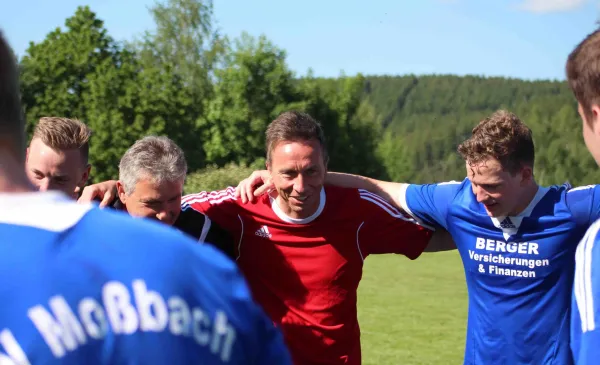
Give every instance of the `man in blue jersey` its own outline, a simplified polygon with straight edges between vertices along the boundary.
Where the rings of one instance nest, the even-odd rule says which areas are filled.
[[[598,233],[600,229],[600,221],[596,221],[589,229],[577,248],[576,255],[576,266],[572,301],[571,334],[571,347],[576,365],[598,364],[600,360],[600,303],[600,272],[597,268],[600,261],[600,238]],[[587,36],[569,55],[566,68],[568,82],[578,102],[578,110],[583,122],[583,135],[586,145],[598,164],[600,164],[600,29]]]
[[[16,61],[10,49],[0,33],[0,302],[0,364],[285,364],[291,363],[279,332],[251,298],[248,288],[234,264],[209,246],[196,244],[181,233],[160,224],[144,220],[135,220],[122,213],[103,211],[90,205],[77,204],[61,192],[35,192],[25,173],[25,135],[21,112]]]
[[[327,175],[327,183],[365,189],[386,197],[423,224],[448,230],[454,239],[464,265],[469,296],[468,323],[464,364],[543,364],[570,365],[572,361],[569,345],[569,314],[576,242],[581,238],[589,225],[600,215],[600,191],[595,185],[573,189],[569,185],[540,187],[534,179],[534,146],[531,130],[514,114],[504,111],[499,111],[481,121],[473,130],[471,138],[461,144],[458,149],[466,163],[467,178],[462,181],[420,185],[385,182],[354,175],[331,173]],[[243,200],[251,200],[272,186],[265,178],[265,172],[256,172],[237,187]],[[262,181],[267,183],[254,192],[254,185]]]

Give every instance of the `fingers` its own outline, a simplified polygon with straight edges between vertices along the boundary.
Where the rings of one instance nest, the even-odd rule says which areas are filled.
[[[81,195],[77,201],[79,203],[83,203],[83,204],[92,202],[98,196],[99,196],[100,192],[96,187],[92,185],[93,186],[88,186],[84,188]]]
[[[268,180],[261,186],[256,189],[253,194],[256,197],[258,197],[265,193],[267,193],[272,190],[274,189],[274,187],[273,183],[269,180]]]
[[[103,198],[99,205],[102,209],[103,208],[107,206],[114,200],[115,196],[114,192],[111,190],[110,190],[105,193]]]
[[[99,206],[102,208],[110,204],[117,196],[117,192],[116,181],[106,181],[108,182],[99,183],[88,186],[84,188],[80,197],[78,200],[78,203],[90,203],[96,200],[100,200]]]
[[[247,178],[241,181],[236,188],[234,193],[235,197],[241,199],[242,203],[244,204],[248,202],[254,202],[255,197],[257,196],[255,192],[255,187],[258,186],[263,185],[265,181],[269,179],[270,176],[267,170],[263,170],[259,171],[255,171]]]
[[[248,200],[246,190],[247,180],[249,179],[245,179],[240,182],[236,188],[235,193],[234,195],[237,200],[237,198],[241,199],[241,200],[243,204],[247,203]]]

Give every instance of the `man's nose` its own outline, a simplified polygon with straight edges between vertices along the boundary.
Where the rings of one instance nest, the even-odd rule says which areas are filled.
[[[172,224],[172,219],[174,215],[170,210],[164,209],[162,210],[156,214],[156,218],[163,223]]]
[[[43,179],[39,180],[34,184],[38,187],[38,189],[39,191],[44,192],[50,190],[50,180],[46,178]]]

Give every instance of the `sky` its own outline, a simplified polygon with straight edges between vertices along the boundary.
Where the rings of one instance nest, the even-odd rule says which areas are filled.
[[[288,65],[298,75],[305,75],[310,67],[316,76],[332,77],[360,73],[367,75],[442,74],[497,76],[526,79],[564,79],[564,66],[567,56],[577,43],[594,30],[600,17],[600,0],[305,0],[299,1],[263,0],[214,0],[215,18],[221,31],[231,37],[237,37],[244,31],[256,36],[263,34],[286,52]],[[104,21],[110,35],[117,40],[131,40],[146,30],[153,30],[153,21],[147,9],[156,1],[145,0],[23,0],[17,1],[1,0],[0,27],[18,55],[23,55],[31,42],[41,42],[55,27],[64,27],[64,20],[73,14],[79,5],[87,5]]]

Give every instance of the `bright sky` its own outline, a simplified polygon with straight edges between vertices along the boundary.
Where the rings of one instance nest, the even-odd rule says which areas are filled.
[[[311,67],[317,76],[338,76],[341,71],[349,75],[359,72],[365,74],[444,74],[502,76],[530,79],[564,79],[564,65],[567,55],[581,39],[596,28],[600,13],[599,0],[308,0],[296,1],[264,0],[215,0],[215,11],[219,26],[224,33],[234,37],[245,31],[253,35],[264,34],[277,45],[287,51],[289,66],[301,76]],[[25,53],[30,41],[39,42],[53,29],[64,24],[64,20],[73,14],[78,5],[88,5],[103,20],[110,34],[118,40],[129,39],[154,26],[146,7],[154,2],[149,0],[25,0],[15,1],[5,0],[0,7],[0,27],[19,56]]]

